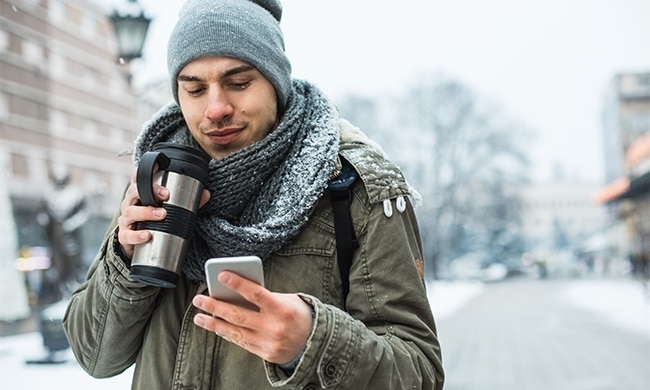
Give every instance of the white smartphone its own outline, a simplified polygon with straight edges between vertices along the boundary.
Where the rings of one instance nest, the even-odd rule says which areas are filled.
[[[263,269],[261,259],[256,256],[241,256],[239,257],[233,257],[211,258],[205,264],[206,279],[208,287],[209,295],[214,298],[248,308],[252,310],[259,311],[258,307],[243,298],[241,295],[225,286],[218,280],[219,273],[225,270],[233,272],[264,287]]]

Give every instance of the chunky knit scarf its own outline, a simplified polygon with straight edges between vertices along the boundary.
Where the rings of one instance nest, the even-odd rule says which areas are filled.
[[[204,280],[203,265],[208,258],[224,256],[257,255],[263,259],[296,235],[306,224],[313,208],[327,186],[329,177],[334,170],[339,147],[339,133],[338,118],[335,109],[316,87],[304,81],[294,80],[292,84],[292,92],[285,112],[277,128],[262,140],[221,159],[211,161],[209,181],[206,186],[212,195],[210,201],[199,210],[197,224],[182,271],[192,280]],[[135,163],[158,142],[172,142],[200,148],[189,133],[179,107],[173,102],[160,111],[146,124],[135,145],[134,157]]]

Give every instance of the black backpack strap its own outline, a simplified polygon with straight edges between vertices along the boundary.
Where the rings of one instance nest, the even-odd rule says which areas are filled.
[[[344,301],[349,291],[349,274],[354,250],[359,247],[358,241],[354,232],[350,210],[350,206],[352,201],[352,187],[358,176],[354,168],[346,161],[341,158],[342,166],[341,174],[331,181],[328,186],[330,193],[332,202],[337,250],[337,256],[342,282]]]

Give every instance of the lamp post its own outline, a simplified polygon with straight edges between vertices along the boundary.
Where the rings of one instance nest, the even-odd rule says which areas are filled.
[[[127,0],[129,4],[120,12],[114,10],[110,18],[115,31],[118,49],[118,60],[120,64],[129,64],[131,60],[141,57],[144,44],[151,19],[145,15],[144,11],[137,0]],[[129,82],[131,77],[129,71]]]

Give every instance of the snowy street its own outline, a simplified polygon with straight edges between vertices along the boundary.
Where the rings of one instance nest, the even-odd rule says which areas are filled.
[[[449,315],[439,320],[438,331],[443,353],[443,362],[446,372],[445,390],[646,390],[650,388],[650,302],[645,298],[641,283],[629,280],[603,279],[516,279],[505,282],[483,284],[482,292]]]
[[[580,323],[586,326],[593,325],[619,331],[623,334],[634,335],[638,347],[647,358],[644,364],[650,361],[650,302],[644,299],[641,283],[629,280],[586,279],[582,280],[514,281],[485,284],[477,282],[449,282],[437,281],[429,286],[429,295],[438,323],[448,381],[444,389],[516,389],[521,390],[542,388],[599,390],[603,389],[632,390],[650,387],[648,376],[637,376],[638,387],[613,385],[610,378],[592,378],[591,382],[578,382],[561,377],[545,379],[547,385],[529,382],[524,386],[514,378],[520,376],[534,378],[540,375],[524,372],[512,373],[510,379],[503,379],[509,375],[501,374],[502,385],[485,383],[480,369],[481,343],[489,345],[497,335],[492,334],[484,339],[478,334],[455,334],[459,326],[454,322],[465,316],[477,316],[479,312],[498,312],[499,307],[486,307],[492,302],[507,306],[512,297],[513,310],[517,300],[522,300],[529,291],[549,291],[549,297],[560,304],[558,313],[547,313],[548,321],[539,324],[540,329],[531,329],[531,334],[539,334],[544,331],[544,327],[561,325],[563,313],[587,313],[590,319],[597,318],[603,321]],[[26,364],[27,360],[39,359],[45,356],[39,332],[0,338],[0,374],[6,383],[28,389],[45,388],[89,389],[130,389],[131,369],[117,377],[99,380],[90,377],[77,366],[69,349],[60,357],[67,361],[60,364]],[[514,328],[529,315],[522,311],[512,318],[485,319],[485,327],[492,323]],[[505,348],[491,351],[492,360],[503,362],[502,370],[513,368],[504,363],[509,360],[497,354],[516,354],[516,350]],[[469,351],[471,358],[463,344],[468,339],[473,339],[474,344]],[[472,387],[462,387],[472,383],[472,377],[484,386]],[[540,300],[538,304],[543,307],[542,296],[526,298]],[[571,350],[567,349],[565,359],[571,359]],[[491,294],[498,298],[491,301],[486,298]],[[549,357],[541,357],[542,360],[549,359],[552,352],[549,347]],[[534,354],[544,354],[545,350],[537,350]],[[617,359],[627,359],[618,352]],[[591,330],[585,329],[583,333],[588,334]],[[612,331],[613,336],[619,333]]]

